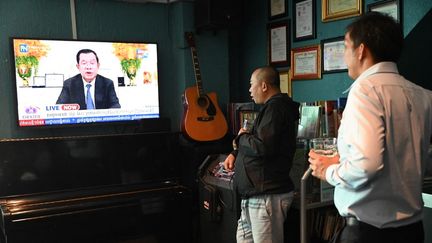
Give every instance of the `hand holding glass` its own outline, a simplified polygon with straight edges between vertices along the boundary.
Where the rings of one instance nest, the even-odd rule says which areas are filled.
[[[252,127],[252,122],[250,122],[250,121],[246,119],[244,120],[243,121],[241,129],[239,129],[238,135],[240,135],[242,133],[246,132],[250,132]]]
[[[331,157],[337,155],[337,139],[335,138],[315,138],[310,140],[310,148],[316,153],[324,156]],[[307,171],[306,170],[305,175],[309,175],[312,171],[312,168],[309,167]]]

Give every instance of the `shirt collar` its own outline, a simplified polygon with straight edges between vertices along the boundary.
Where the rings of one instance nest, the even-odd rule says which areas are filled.
[[[92,84],[90,85],[94,86],[96,78],[95,77],[92,81],[91,79],[91,82],[88,82],[85,80],[84,79],[81,75],[81,77],[84,87],[86,87],[86,84]]]
[[[392,62],[380,62],[378,63],[373,65],[363,72],[351,85],[348,89],[342,92],[344,94],[348,93],[355,84],[369,76],[373,74],[380,73],[394,73],[399,74],[396,63]]]

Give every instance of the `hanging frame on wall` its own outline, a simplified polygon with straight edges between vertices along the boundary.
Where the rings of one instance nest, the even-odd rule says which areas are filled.
[[[292,96],[292,86],[291,73],[290,69],[286,70],[283,70],[279,71],[280,85],[280,89],[282,93],[287,93],[291,98]]]
[[[293,41],[299,41],[316,38],[316,0],[294,0],[293,3],[293,26],[294,30],[293,32],[294,36]]]
[[[402,16],[401,12],[402,4],[402,0],[383,0],[385,1],[381,1],[373,3],[367,5],[367,8],[368,12],[374,11],[377,12],[383,13],[392,16],[402,27]]]
[[[322,0],[322,21],[324,22],[336,20],[358,16],[362,14],[362,0],[342,0],[344,1],[336,0]]]
[[[290,66],[290,60],[289,56],[290,50],[290,29],[289,31],[290,21],[288,20],[268,24],[268,50],[269,64],[276,67],[286,66]]]
[[[321,61],[320,54],[321,56],[320,44],[304,47],[295,48],[291,50],[291,60],[292,78],[293,80],[314,79],[321,79]]]
[[[344,48],[345,50],[344,41],[344,36],[327,39],[321,40],[322,58],[322,74],[328,73],[332,73],[341,72],[347,71],[347,66],[344,61]]]
[[[276,19],[278,18],[285,17],[287,14],[287,7],[286,0],[268,0],[268,15],[270,20]]]

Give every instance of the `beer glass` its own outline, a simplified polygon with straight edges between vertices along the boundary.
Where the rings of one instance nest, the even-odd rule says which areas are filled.
[[[337,139],[335,138],[314,138],[310,140],[310,147],[315,153],[330,157],[336,156],[337,152]]]

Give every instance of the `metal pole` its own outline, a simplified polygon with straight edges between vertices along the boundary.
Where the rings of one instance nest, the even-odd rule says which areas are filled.
[[[76,0],[70,0],[70,4],[71,18],[72,34],[73,39],[77,40],[77,31],[76,18],[75,1]]]
[[[307,229],[306,210],[306,198],[305,200],[306,194],[306,181],[310,175],[313,169],[309,168],[308,168],[301,178],[300,197],[300,229],[301,243],[307,243],[307,238],[306,234]]]

